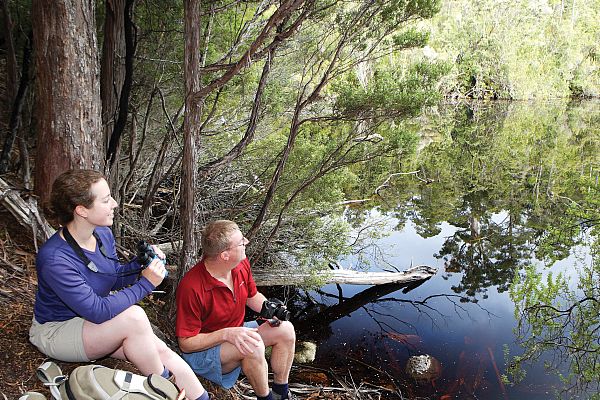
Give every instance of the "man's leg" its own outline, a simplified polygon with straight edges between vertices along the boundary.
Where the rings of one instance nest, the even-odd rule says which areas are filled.
[[[243,371],[253,388],[256,395],[260,397],[265,397],[269,395],[268,374],[268,366],[265,357],[265,344],[260,342],[252,354],[244,356],[239,352],[235,346],[226,342],[221,344],[221,354],[222,372],[225,373],[229,372],[241,365]]]
[[[272,350],[270,362],[274,377],[273,381],[277,384],[287,384],[289,379],[289,375],[293,361],[295,350],[295,343],[296,339],[294,327],[289,321],[283,321],[279,327],[272,327],[267,323],[262,324],[258,329],[258,332],[261,336],[266,347],[272,346]]]

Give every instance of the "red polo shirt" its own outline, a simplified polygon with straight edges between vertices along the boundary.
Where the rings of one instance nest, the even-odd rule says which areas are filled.
[[[176,296],[177,309],[176,332],[176,337],[191,337],[201,333],[208,333],[228,327],[235,327],[242,326],[244,320],[246,300],[257,293],[256,285],[252,276],[249,262],[246,258],[232,270],[233,292],[222,282],[212,277],[207,271],[203,261],[201,261],[185,274],[177,289]]]

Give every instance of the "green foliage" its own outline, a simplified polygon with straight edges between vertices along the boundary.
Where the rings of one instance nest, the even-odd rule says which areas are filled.
[[[434,86],[447,70],[444,64],[415,63],[406,69],[392,69],[376,70],[368,86],[364,87],[360,85],[356,75],[350,75],[335,83],[332,89],[336,94],[335,108],[340,113],[346,115],[360,115],[364,113],[378,115],[415,116],[424,106],[431,105],[439,98],[439,93],[434,90]]]
[[[600,66],[595,56],[600,34],[598,22],[600,15],[600,4],[597,0],[586,2],[557,2],[520,0],[511,2],[499,2],[482,0],[472,1],[445,1],[439,13],[430,21],[432,31],[430,44],[440,58],[453,63],[454,68],[445,81],[444,90],[451,96],[481,98],[515,98],[519,99],[598,96],[600,92]]]
[[[298,241],[290,254],[295,258],[297,265],[304,269],[312,272],[327,269],[326,261],[337,259],[340,255],[347,254],[349,250],[347,240],[349,229],[348,225],[342,220],[338,218],[328,218],[326,217],[317,219],[312,217],[298,215],[296,223],[304,228],[301,231],[302,235],[296,240]]]
[[[428,32],[424,32],[412,27],[408,29],[393,36],[392,39],[395,48],[400,49],[404,49],[418,47],[422,47],[426,45],[429,40],[430,36]]]
[[[516,357],[507,353],[511,378],[518,381],[524,377],[524,365],[538,359],[547,354],[553,355],[547,363],[547,368],[560,375],[564,382],[578,391],[597,391],[600,386],[598,379],[600,372],[598,364],[600,349],[597,339],[597,330],[600,325],[599,315],[600,309],[600,288],[598,284],[600,270],[598,266],[598,253],[596,252],[593,263],[580,271],[576,290],[561,274],[555,278],[550,274],[543,280],[542,275],[533,268],[527,269],[521,277],[515,281],[511,289],[511,297],[516,304],[515,315],[518,321],[517,334],[518,341],[524,349],[524,353]]]

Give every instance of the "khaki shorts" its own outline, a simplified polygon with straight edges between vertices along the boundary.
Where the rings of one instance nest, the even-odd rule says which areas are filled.
[[[66,321],[54,322],[53,321],[42,324],[38,323],[34,317],[29,333],[29,339],[40,351],[48,356],[58,360],[69,362],[87,362],[91,361],[87,356],[84,349],[82,332],[83,330],[84,318],[76,317]]]

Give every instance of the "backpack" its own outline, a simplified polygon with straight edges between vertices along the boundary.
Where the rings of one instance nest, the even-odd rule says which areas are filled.
[[[50,390],[54,400],[181,400],[185,398],[185,392],[177,389],[173,383],[159,375],[152,374],[146,377],[126,371],[109,368],[99,365],[90,365],[80,366],[74,369],[69,376],[63,375],[58,365],[52,362],[44,362],[37,370],[37,376]]]

